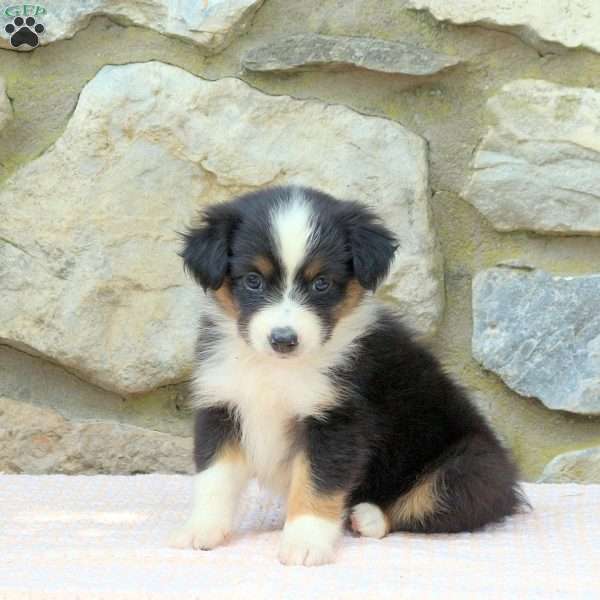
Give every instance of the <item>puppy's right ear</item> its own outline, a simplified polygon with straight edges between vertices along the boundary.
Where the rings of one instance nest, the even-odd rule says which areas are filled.
[[[185,270],[190,273],[206,292],[209,288],[215,290],[219,289],[223,283],[228,271],[231,238],[234,230],[239,221],[239,215],[234,207],[227,202],[209,207],[202,212],[200,224],[196,227],[190,228],[182,237],[184,242],[183,249],[179,254],[183,259]]]

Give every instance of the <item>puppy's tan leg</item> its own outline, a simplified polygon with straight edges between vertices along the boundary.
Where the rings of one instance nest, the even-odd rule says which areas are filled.
[[[194,494],[192,514],[184,526],[173,535],[170,541],[170,546],[180,548],[211,549],[222,543],[230,535],[239,498],[250,477],[250,471],[244,454],[238,444],[230,443],[221,448],[209,465],[194,476]]]
[[[311,474],[310,463],[304,453],[300,453],[293,459],[291,484],[288,499],[287,516],[280,547],[279,558],[282,563],[289,565],[318,565],[332,562],[337,544],[342,534],[345,505],[345,496],[343,492],[325,493],[318,491]]]

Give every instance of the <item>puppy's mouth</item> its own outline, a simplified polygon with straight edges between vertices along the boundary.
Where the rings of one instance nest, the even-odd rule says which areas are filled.
[[[294,356],[292,355],[283,355],[274,353],[272,356],[273,356],[275,360],[284,361],[286,361],[293,360]]]

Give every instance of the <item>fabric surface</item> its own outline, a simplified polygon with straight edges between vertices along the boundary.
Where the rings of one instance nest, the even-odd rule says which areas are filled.
[[[447,535],[394,534],[380,541],[345,535],[335,564],[319,567],[284,567],[276,560],[282,513],[281,502],[252,486],[243,502],[237,534],[227,545],[209,552],[171,549],[164,544],[172,529],[183,523],[191,503],[191,478],[169,475],[111,476],[50,476],[0,475],[0,598],[61,598],[106,599],[135,598],[233,599],[237,600],[339,598],[415,600],[465,598],[492,600],[499,598],[517,600],[536,598],[600,599],[600,485],[523,485],[534,510],[478,533]]]

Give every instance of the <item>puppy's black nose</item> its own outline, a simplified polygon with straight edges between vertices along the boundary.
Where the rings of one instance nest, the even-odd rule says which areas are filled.
[[[280,328],[276,328],[272,330],[269,339],[271,346],[276,352],[283,353],[288,353],[293,351],[298,344],[298,338],[296,332],[290,327],[282,327]]]

